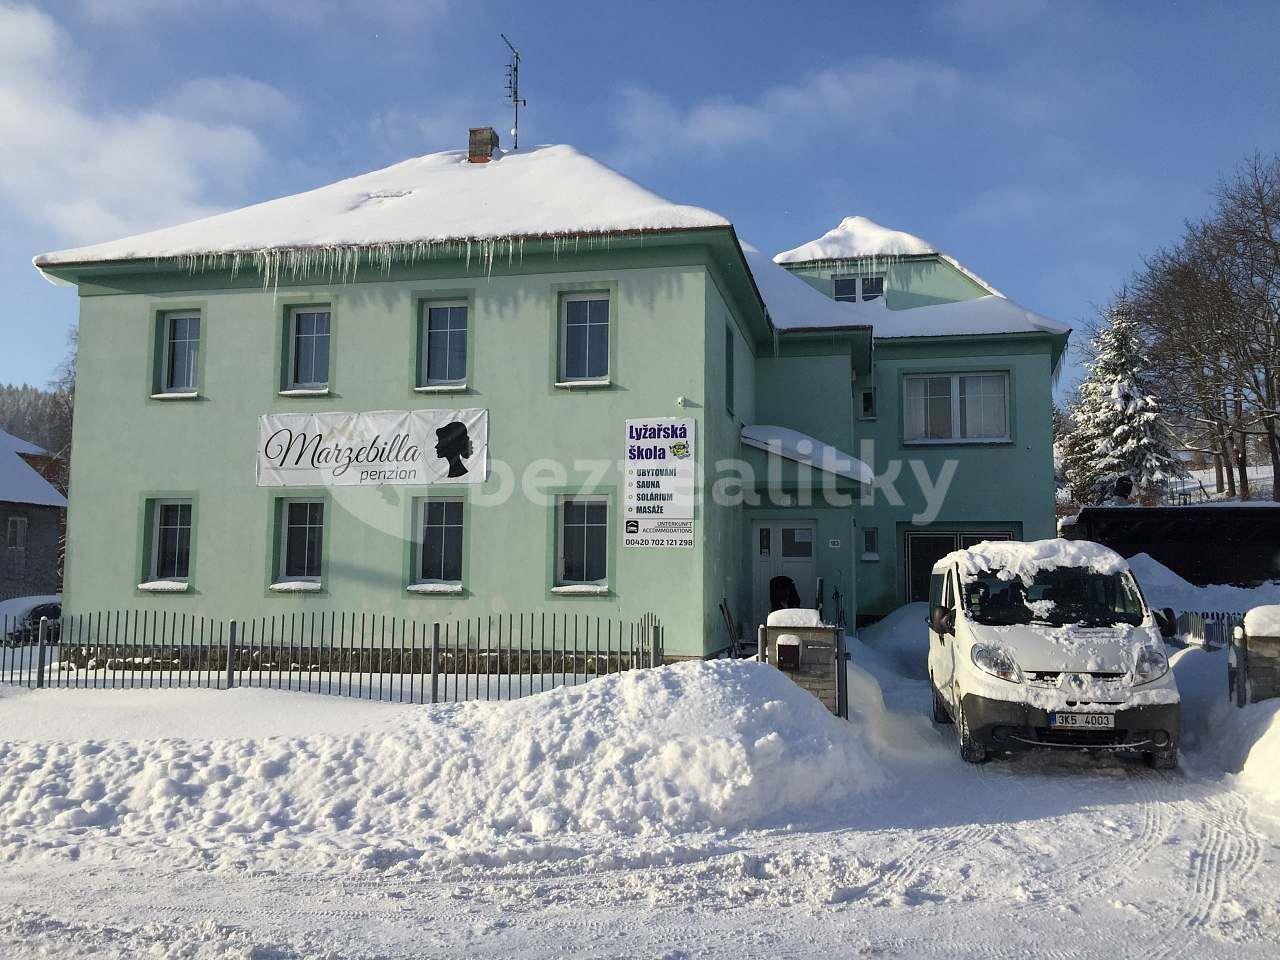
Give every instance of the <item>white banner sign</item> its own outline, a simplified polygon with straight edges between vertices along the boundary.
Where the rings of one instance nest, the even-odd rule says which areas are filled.
[[[398,484],[482,483],[487,473],[487,409],[383,411],[360,413],[269,414],[260,417],[256,473],[258,486],[332,486]]]
[[[626,420],[624,519],[624,547],[692,547],[695,485],[695,423],[693,419],[654,418]]]

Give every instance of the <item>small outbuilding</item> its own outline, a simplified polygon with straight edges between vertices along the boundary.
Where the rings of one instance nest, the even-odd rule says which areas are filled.
[[[60,592],[61,578],[59,557],[61,536],[67,503],[65,497],[36,469],[36,465],[49,462],[49,454],[39,446],[0,430],[0,549],[0,600],[23,596],[48,595]]]

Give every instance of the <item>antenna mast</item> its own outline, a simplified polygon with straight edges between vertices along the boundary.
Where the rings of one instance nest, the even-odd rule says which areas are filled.
[[[519,89],[520,52],[504,34],[499,34],[511,52],[511,57],[506,67],[506,80],[507,98],[512,103],[514,110],[514,124],[511,132],[513,150],[518,148],[518,132],[519,110],[521,106],[527,106],[527,101],[520,98]]]

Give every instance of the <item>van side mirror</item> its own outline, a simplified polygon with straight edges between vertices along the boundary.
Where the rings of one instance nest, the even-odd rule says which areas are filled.
[[[1176,616],[1172,608],[1167,607],[1157,611],[1153,611],[1153,616],[1163,639],[1169,639],[1175,637],[1177,629]]]
[[[936,605],[930,610],[929,622],[930,628],[937,634],[944,635],[952,633],[954,629],[954,613],[943,605]]]

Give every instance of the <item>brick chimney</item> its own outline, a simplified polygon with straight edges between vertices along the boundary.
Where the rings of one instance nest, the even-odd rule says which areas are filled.
[[[496,131],[491,127],[469,128],[468,160],[472,163],[486,163],[491,160],[494,152],[498,149],[499,141]]]

